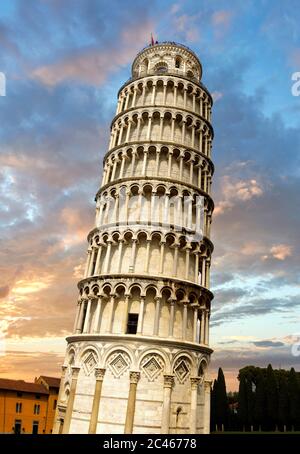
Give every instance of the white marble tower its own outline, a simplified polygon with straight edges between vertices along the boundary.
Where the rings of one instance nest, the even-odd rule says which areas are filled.
[[[79,283],[79,297],[73,334],[67,338],[68,345],[63,370],[54,433],[208,433],[210,414],[210,381],[206,372],[212,351],[209,347],[209,322],[212,294],[209,289],[210,262],[213,246],[210,240],[210,228],[213,203],[210,193],[213,168],[211,153],[213,130],[210,123],[212,102],[211,96],[201,81],[202,69],[199,59],[188,47],[171,42],[163,42],[146,47],[136,57],[132,66],[132,77],[119,89],[116,116],[112,119],[110,143],[105,157],[102,184],[96,195],[96,224],[88,236],[88,255],[84,278]]]

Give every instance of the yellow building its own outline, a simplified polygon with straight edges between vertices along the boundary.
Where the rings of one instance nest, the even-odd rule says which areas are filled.
[[[34,383],[26,382],[22,380],[15,380],[0,378],[0,433],[32,434],[47,434],[52,433],[52,429],[59,389],[60,379],[52,377],[42,376],[36,378]]]

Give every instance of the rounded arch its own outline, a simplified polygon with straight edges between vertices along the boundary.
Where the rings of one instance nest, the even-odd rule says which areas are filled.
[[[141,354],[138,360],[138,366],[139,370],[141,370],[143,361],[144,361],[147,356],[155,355],[159,356],[162,361],[164,365],[163,368],[162,373],[169,374],[171,373],[171,368],[170,361],[166,353],[160,350],[154,348],[152,347],[148,347],[150,348],[144,350]]]
[[[202,357],[200,360],[198,368],[198,376],[204,378],[207,372],[208,366],[208,361],[206,357]]]
[[[127,354],[130,360],[130,366],[133,370],[136,366],[136,362],[135,357],[133,350],[129,347],[121,344],[115,344],[108,349],[103,356],[102,361],[102,367],[105,368],[107,367],[108,363],[110,357],[115,354],[118,353],[122,354],[123,353]]]
[[[88,344],[83,347],[83,348],[79,353],[78,357],[78,361],[81,367],[84,361],[85,357],[91,352],[93,352],[96,356],[96,360],[98,365],[99,364],[101,355],[99,350],[97,346],[93,344]]]

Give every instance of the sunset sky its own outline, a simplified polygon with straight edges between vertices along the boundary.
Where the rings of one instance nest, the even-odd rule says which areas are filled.
[[[215,99],[212,118],[215,134],[213,157],[216,169],[213,184],[213,195],[216,205],[212,227],[212,239],[215,245],[211,283],[215,298],[212,305],[210,340],[213,349],[212,374],[221,365],[230,389],[236,389],[238,369],[248,364],[300,369],[300,356],[292,356],[291,347],[300,332],[300,281],[299,268],[300,246],[300,213],[299,204],[300,182],[300,97],[291,96],[292,74],[300,69],[300,8],[297,0],[192,1],[50,0],[0,0],[0,71],[6,75],[6,96],[0,98],[0,377],[33,380],[36,375],[59,375],[66,345],[65,338],[73,326],[77,296],[77,282],[81,277],[86,255],[86,237],[94,222],[94,196],[101,182],[102,159],[107,149],[110,122],[115,112],[118,88],[130,77],[131,63],[137,53],[149,43],[151,31],[158,41],[175,41],[187,45],[198,54],[203,66],[203,81]]]

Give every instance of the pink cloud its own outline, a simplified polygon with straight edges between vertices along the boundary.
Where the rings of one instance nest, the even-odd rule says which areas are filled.
[[[290,246],[285,244],[278,244],[280,245],[276,245],[271,248],[270,251],[273,257],[277,259],[282,261],[286,259],[288,257],[292,255],[292,250]]]
[[[215,37],[219,38],[223,37],[230,27],[233,15],[233,12],[228,10],[220,10],[214,12],[211,17],[211,21],[214,31]]]
[[[263,193],[263,189],[261,185],[258,181],[254,179],[250,179],[244,180],[240,179],[235,181],[231,176],[225,175],[221,181],[221,191],[223,200],[220,200],[216,205],[214,212],[215,215],[221,214],[225,212],[225,210],[230,209],[234,206],[236,202],[241,201],[245,202],[250,200],[253,198],[260,197]]]
[[[117,70],[122,66],[129,64],[132,61],[140,47],[140,43],[146,43],[153,28],[152,22],[146,21],[137,27],[125,29],[121,32],[118,42],[118,47],[109,48],[99,51],[95,49],[86,49],[69,56],[62,60],[55,63],[38,67],[31,71],[30,76],[35,79],[50,87],[58,84],[66,80],[75,80],[94,85],[100,85],[106,80],[109,74]]]

